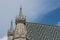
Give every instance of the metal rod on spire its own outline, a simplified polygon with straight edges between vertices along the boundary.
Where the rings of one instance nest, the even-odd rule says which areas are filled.
[[[11,19],[11,28],[13,25],[13,23]]]
[[[22,6],[20,6],[20,9],[19,16],[23,15],[22,14]]]

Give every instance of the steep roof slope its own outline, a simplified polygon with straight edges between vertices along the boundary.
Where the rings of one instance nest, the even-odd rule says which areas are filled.
[[[28,33],[28,38],[31,40],[60,40],[60,27],[59,26],[55,26],[43,24],[32,23],[30,22],[26,22],[26,25]]]

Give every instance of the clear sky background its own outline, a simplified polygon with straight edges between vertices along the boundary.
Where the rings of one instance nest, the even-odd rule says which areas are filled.
[[[20,9],[19,11],[21,5],[22,7],[23,11],[22,9],[24,15],[27,16],[27,21],[32,22],[38,23],[45,24],[53,25],[60,26],[60,0],[0,0],[0,40],[7,40],[7,32],[10,27],[11,18],[13,20],[13,24],[14,22],[15,23],[15,19],[17,15],[18,16]],[[14,24],[14,25],[15,25],[15,24]]]

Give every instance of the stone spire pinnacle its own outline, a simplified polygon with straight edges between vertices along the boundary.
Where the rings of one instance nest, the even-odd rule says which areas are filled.
[[[20,8],[19,16],[18,16],[20,19],[21,20],[25,19],[24,18],[23,14],[22,13],[22,5]]]
[[[8,31],[8,37],[11,36],[13,36],[14,29],[13,28],[13,23],[11,19],[11,25],[9,30]]]
[[[10,31],[13,31],[13,23],[11,19],[11,24]]]
[[[13,34],[13,23],[11,19],[11,24],[10,28],[8,32],[10,33],[8,34]]]
[[[20,9],[18,17],[17,17],[15,22],[16,24],[19,23],[24,23],[25,25],[25,20],[26,20],[22,13],[22,7],[21,5]]]

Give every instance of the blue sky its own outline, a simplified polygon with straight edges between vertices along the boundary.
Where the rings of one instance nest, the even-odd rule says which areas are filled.
[[[60,26],[60,0],[0,0],[0,40],[6,40],[5,37],[8,38],[6,37],[7,35],[7,30],[8,30],[10,26],[10,22],[12,18],[13,20],[13,24],[14,22],[16,17],[19,13],[20,5],[21,5],[23,10],[22,10],[24,15],[27,16],[27,21],[32,22],[40,23],[44,24],[55,25]],[[15,24],[14,23],[14,25],[15,25]]]

